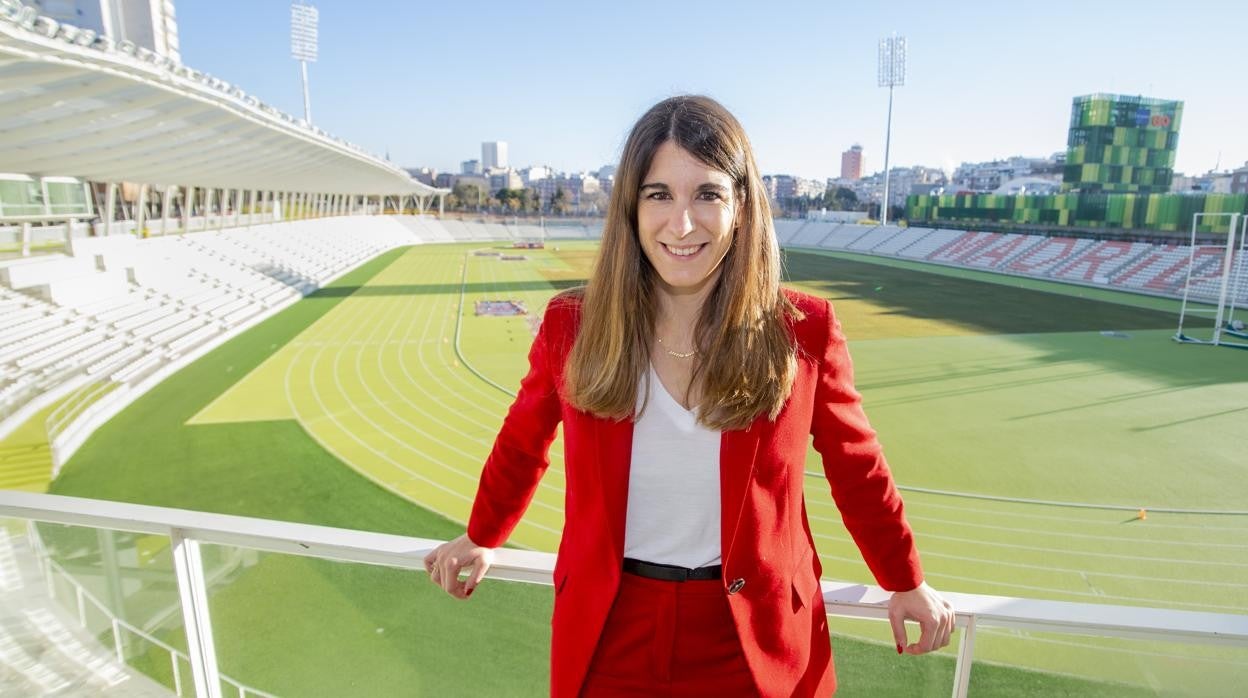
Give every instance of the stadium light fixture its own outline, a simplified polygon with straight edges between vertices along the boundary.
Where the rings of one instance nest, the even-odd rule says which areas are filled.
[[[304,102],[305,120],[311,126],[310,100],[309,95],[307,66],[308,62],[316,62],[318,51],[318,33],[319,13],[316,7],[301,3],[291,5],[291,54],[294,59],[300,61]]]
[[[884,165],[884,187],[881,205],[881,224],[887,225],[888,220],[889,198],[889,161],[891,141],[891,119],[893,100],[893,87],[904,86],[906,66],[906,38],[894,36],[879,40],[878,57],[878,86],[889,88],[889,99],[886,132],[886,143]]]

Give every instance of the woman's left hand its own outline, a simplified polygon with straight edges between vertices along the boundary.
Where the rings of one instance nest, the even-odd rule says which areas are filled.
[[[923,654],[947,646],[955,625],[955,616],[952,606],[925,582],[913,590],[893,593],[888,606],[890,620],[898,651],[916,655]],[[919,640],[909,644],[905,627],[905,620],[912,620],[919,624],[921,632]]]

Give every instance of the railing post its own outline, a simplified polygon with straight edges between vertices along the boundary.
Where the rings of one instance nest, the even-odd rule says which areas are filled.
[[[114,617],[111,623],[114,636],[114,646],[117,658],[119,663],[124,664],[126,661],[122,643],[121,630],[118,619]]]
[[[178,697],[182,696],[182,686],[177,652],[170,652],[175,693]]]
[[[188,654],[190,659],[196,696],[200,698],[221,698],[219,675],[208,608],[207,590],[199,544],[196,540],[187,538],[183,529],[171,528],[170,535],[187,639]]]
[[[975,625],[975,616],[971,615],[968,619],[965,627],[963,628],[959,643],[952,694],[954,698],[965,698],[968,693],[974,645]]]

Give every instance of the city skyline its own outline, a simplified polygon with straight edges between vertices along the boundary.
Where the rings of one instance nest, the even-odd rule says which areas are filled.
[[[895,92],[893,163],[953,170],[958,164],[1021,156],[1046,157],[1065,150],[1072,98],[1101,91],[1182,100],[1187,104],[1174,169],[1188,175],[1238,167],[1248,160],[1248,136],[1234,123],[1248,97],[1229,88],[1212,47],[1231,44],[1248,11],[1241,3],[1204,1],[1185,4],[1182,13],[1158,2],[1082,4],[1055,1],[1037,8],[971,3],[956,14],[909,1],[882,8],[799,3],[769,5],[766,13],[748,4],[728,3],[711,11],[647,3],[626,7],[550,3],[539,12],[503,5],[471,11],[449,5],[412,8],[404,2],[320,3],[321,60],[309,69],[315,124],[404,166],[453,171],[486,141],[507,141],[512,165],[546,164],[563,171],[589,171],[615,161],[628,127],[647,106],[680,91],[711,94],[739,116],[753,141],[761,171],[824,179],[839,173],[840,153],[856,142],[863,146],[870,174],[882,164],[886,91],[875,87],[875,49],[878,38],[894,31],[907,36],[910,55],[907,84]],[[285,3],[179,3],[183,62],[234,83],[293,115],[303,112],[297,65],[288,55],[289,6]],[[248,22],[238,22],[231,8],[246,9]]]

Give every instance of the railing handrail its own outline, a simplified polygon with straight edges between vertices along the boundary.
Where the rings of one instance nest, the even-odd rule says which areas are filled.
[[[0,516],[73,525],[166,535],[175,530],[183,537],[206,543],[340,561],[379,565],[423,571],[423,555],[444,541],[340,528],[75,497],[0,490]],[[974,625],[1149,640],[1239,646],[1248,646],[1248,615],[1031,599],[941,591],[954,607],[961,626]],[[823,596],[830,615],[886,619],[888,592],[877,586],[822,579]],[[489,578],[550,585],[555,556],[551,553],[499,548]]]

